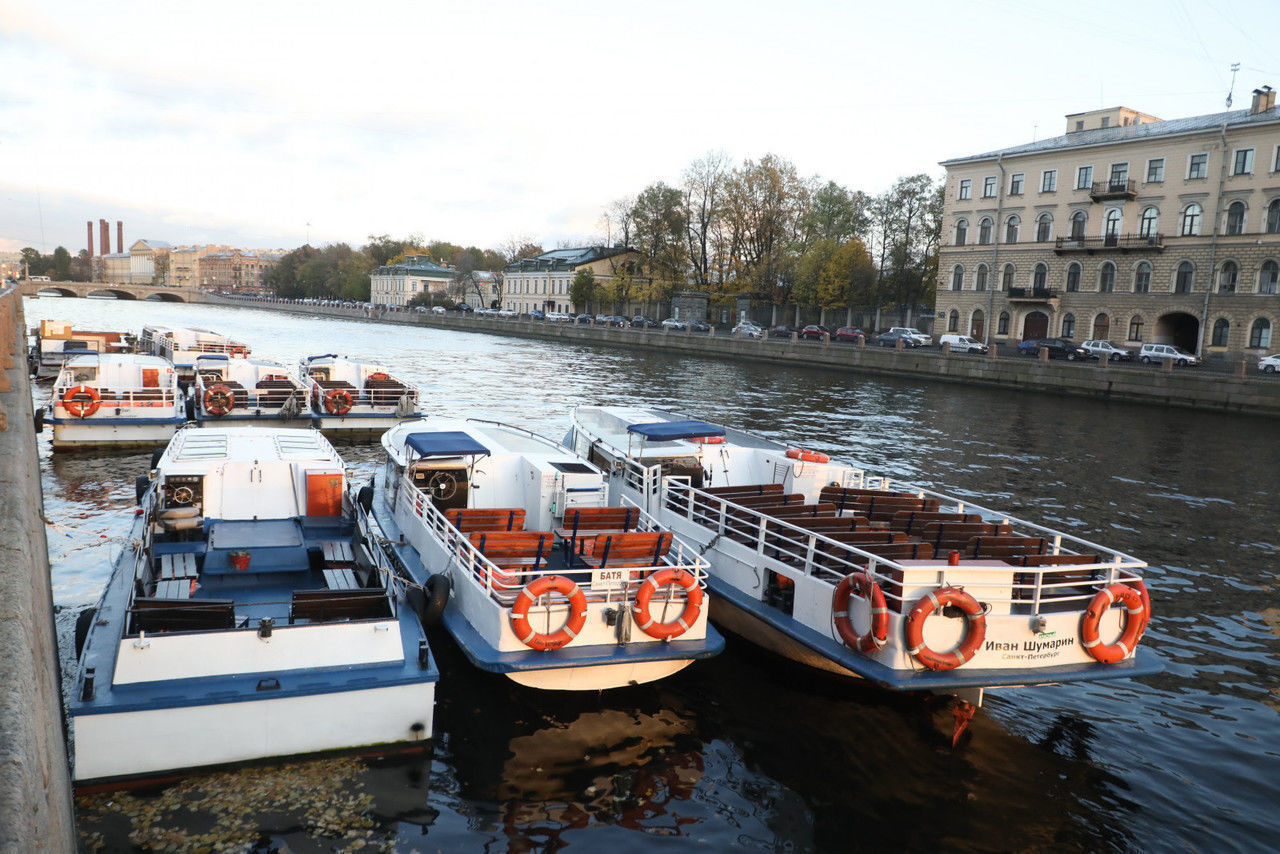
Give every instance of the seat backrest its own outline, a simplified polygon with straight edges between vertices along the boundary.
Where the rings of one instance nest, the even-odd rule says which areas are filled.
[[[465,533],[480,531],[521,531],[524,527],[526,511],[522,508],[452,508],[445,511],[445,518],[459,530]]]
[[[640,510],[634,507],[595,507],[591,508],[572,508],[564,514],[564,527],[576,531],[583,531],[613,529],[629,530],[636,525],[639,520]]]
[[[663,555],[667,554],[673,541],[673,533],[665,531],[654,531],[597,535],[586,553],[599,560],[601,567],[611,564],[616,565],[626,561],[628,565],[636,565],[636,560],[647,560],[647,565],[657,565]]]

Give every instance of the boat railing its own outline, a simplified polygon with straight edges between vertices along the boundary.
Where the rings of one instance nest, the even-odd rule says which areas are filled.
[[[69,379],[61,379],[55,383],[51,398],[57,403],[69,390],[83,385],[93,388],[98,394],[103,405],[114,407],[152,407],[175,406],[178,399],[178,391],[176,384],[168,387],[144,386],[104,386],[97,380],[91,383],[79,382]]]
[[[1031,613],[1038,613],[1042,604],[1052,602],[1054,608],[1085,607],[1100,587],[1113,583],[1140,580],[1143,563],[1121,553],[1029,523],[1025,528],[1054,533],[1048,553],[1054,556],[1094,554],[1096,562],[1038,566],[1019,566],[998,560],[969,561],[950,566],[946,554],[913,565],[877,554],[873,545],[861,548],[693,487],[685,477],[665,477],[662,498],[666,506],[717,536],[736,541],[756,553],[757,559],[783,573],[792,572],[835,584],[852,572],[867,572],[881,587],[892,611],[906,611],[907,573],[917,580],[923,563],[931,586],[961,585],[979,600],[1006,610],[1029,607]],[[1013,525],[1023,524],[1007,516]]]
[[[232,389],[235,400],[235,409],[280,409],[293,397],[304,408],[307,404],[307,394],[305,389],[296,386],[291,388],[250,388],[241,386]],[[195,392],[199,401],[203,401],[204,392],[223,381],[213,381],[206,383],[202,378],[197,380]]]
[[[400,401],[407,395],[415,408],[420,400],[420,388],[406,383],[394,398],[390,396],[393,389],[372,389],[351,384],[349,390],[353,396],[352,407],[360,407],[394,409],[400,405]],[[320,400],[319,404],[323,410],[323,395],[334,386],[326,387],[309,375],[302,380],[304,391],[314,400]]]

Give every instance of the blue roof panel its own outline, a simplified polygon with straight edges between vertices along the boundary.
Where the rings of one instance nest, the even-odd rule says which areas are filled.
[[[405,440],[405,446],[414,450],[422,457],[441,456],[488,456],[490,451],[465,432],[458,431],[410,433]]]
[[[705,422],[694,420],[632,424],[627,427],[628,431],[650,439],[659,440],[672,440],[716,436],[724,436],[725,432],[723,428]]]

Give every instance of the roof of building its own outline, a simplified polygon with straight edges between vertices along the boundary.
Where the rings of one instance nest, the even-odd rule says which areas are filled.
[[[395,264],[382,266],[371,272],[370,276],[413,275],[437,278],[452,278],[456,272],[454,268],[434,262],[427,255],[406,255],[404,261]]]
[[[1225,125],[1230,128],[1280,121],[1280,108],[1273,108],[1256,113],[1247,109],[1169,120],[1080,131],[1007,148],[941,161],[940,165],[947,166],[972,161],[994,159],[1001,155],[1007,157],[1132,141],[1216,130]]]
[[[525,258],[508,265],[504,268],[503,273],[511,273],[535,271],[568,271],[589,263],[634,251],[628,247],[619,246],[615,247],[590,246],[583,247],[556,249],[531,258]]]
[[[143,244],[147,248],[154,250],[161,249],[173,249],[172,245],[165,241],[150,239],[140,239],[130,246],[131,250],[139,244]]]

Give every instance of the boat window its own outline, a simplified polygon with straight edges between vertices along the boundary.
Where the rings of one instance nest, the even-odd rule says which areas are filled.
[[[95,381],[97,377],[97,367],[77,367],[72,370],[72,380],[78,383]]]
[[[572,462],[550,461],[550,465],[558,471],[563,473],[586,474],[590,474],[594,471],[588,466],[579,462]]]

